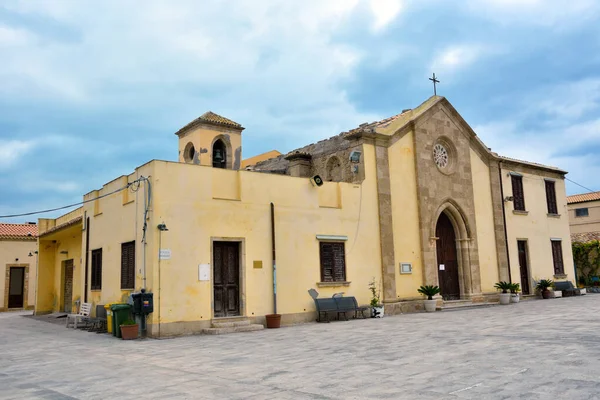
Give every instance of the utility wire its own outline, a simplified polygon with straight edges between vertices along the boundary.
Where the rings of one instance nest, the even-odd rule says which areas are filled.
[[[125,186],[105,194],[92,199],[90,199],[64,206],[51,209],[44,210],[25,213],[8,215],[0,215],[0,218],[9,218],[27,216],[46,213],[61,210],[70,208],[97,200],[111,195],[117,193],[130,187],[134,184],[140,182],[146,178],[142,177],[133,181]]]
[[[565,177],[565,179],[572,183],[585,189],[589,191],[590,192],[595,192],[595,191],[584,186],[570,179]]]

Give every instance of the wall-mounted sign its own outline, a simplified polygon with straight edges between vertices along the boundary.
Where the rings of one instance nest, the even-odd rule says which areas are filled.
[[[209,281],[210,279],[210,264],[199,264],[198,269],[198,280],[201,281]]]
[[[159,259],[163,260],[167,260],[171,259],[171,250],[169,249],[160,249],[159,252]]]
[[[442,271],[446,270],[445,269],[445,264],[440,264],[439,266],[439,270]]]
[[[403,274],[408,274],[412,273],[412,264],[410,263],[401,263],[400,266],[400,273]]]

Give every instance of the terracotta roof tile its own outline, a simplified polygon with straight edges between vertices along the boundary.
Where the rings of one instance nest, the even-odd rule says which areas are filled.
[[[203,114],[180,129],[180,130],[175,133],[179,134],[188,129],[198,124],[202,123],[235,128],[244,130],[244,128],[238,123],[229,119],[212,112],[213,111],[208,111]]]
[[[600,191],[596,192],[594,192],[567,196],[567,203],[570,204],[592,201],[600,200]]]
[[[600,232],[588,232],[584,233],[573,233],[571,234],[571,238],[572,242],[585,243],[592,241],[595,241],[600,240]]]
[[[4,223],[0,223],[0,238],[5,239],[28,239],[32,240],[38,237],[38,228],[37,224],[24,224]]]

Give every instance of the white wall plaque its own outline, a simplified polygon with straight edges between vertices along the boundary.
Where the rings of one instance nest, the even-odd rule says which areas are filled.
[[[412,273],[412,264],[410,263],[401,263],[400,266],[400,273],[403,274],[408,274]]]
[[[210,264],[199,264],[198,275],[199,273],[199,281],[209,281],[210,279]]]
[[[160,249],[159,252],[159,258],[162,260],[167,260],[171,259],[171,250],[169,249]]]
[[[439,266],[439,270],[443,271],[445,270],[445,266],[444,264],[440,264]]]

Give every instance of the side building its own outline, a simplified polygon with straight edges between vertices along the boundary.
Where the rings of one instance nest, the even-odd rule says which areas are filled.
[[[507,158],[490,151],[446,99],[436,95],[416,108],[281,155],[272,153],[256,158],[254,164],[242,162],[242,125],[209,111],[178,131],[179,162],[153,160],[85,195],[79,235],[73,229],[73,247],[80,247],[81,261],[75,268],[74,298],[100,305],[125,300],[132,291],[144,288],[154,293],[154,310],[147,323],[150,336],[171,336],[198,332],[223,318],[244,318],[263,324],[266,315],[278,310],[284,324],[314,320],[315,308],[307,289],[315,288],[323,298],[341,292],[356,297],[361,304],[370,303],[369,282],[374,281],[381,289],[381,299],[388,314],[421,310],[422,298],[416,291],[423,283],[441,286],[441,301],[481,302],[498,299],[493,285],[500,280],[519,282],[527,295],[534,293],[534,283],[540,279],[574,279],[564,181],[565,170]],[[40,271],[48,266],[55,279],[53,288],[37,295],[49,299],[59,296],[52,306],[60,308],[60,273],[63,261],[58,246],[70,236],[65,233],[40,243]]]

